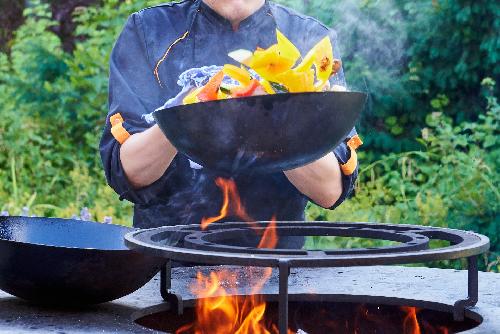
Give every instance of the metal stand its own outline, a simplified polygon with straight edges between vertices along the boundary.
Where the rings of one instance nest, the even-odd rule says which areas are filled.
[[[465,310],[466,308],[475,306],[478,300],[478,263],[477,256],[472,256],[467,258],[468,266],[468,295],[467,299],[455,301],[453,313],[454,320],[459,321],[463,321],[465,316]]]
[[[163,299],[171,305],[172,310],[176,310],[178,315],[183,315],[183,301],[181,296],[172,292],[171,287],[171,268],[172,261],[168,260],[165,266],[161,269],[160,276],[160,292]]]
[[[287,334],[288,332],[288,285],[288,280],[290,273],[290,265],[288,261],[284,260],[279,260],[279,322],[279,334]]]

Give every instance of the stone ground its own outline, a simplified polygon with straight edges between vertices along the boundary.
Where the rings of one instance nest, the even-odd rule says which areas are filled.
[[[375,267],[311,269],[292,270],[290,277],[289,292],[296,295],[301,294],[334,295],[345,294],[395,297],[453,304],[454,300],[466,297],[466,271],[391,266],[387,267],[377,266]],[[0,291],[0,333],[155,333],[132,322],[133,315],[145,308],[163,303],[159,293],[159,279],[157,275],[152,281],[134,293],[110,303],[78,309],[51,309],[33,305]],[[500,274],[480,273],[479,280],[479,302],[473,310],[483,316],[484,320],[480,326],[467,332],[471,334],[500,334]],[[207,272],[219,267],[203,267],[205,268],[180,268],[174,269],[172,286],[174,290],[182,295],[185,300],[194,298],[187,287],[194,279],[198,269]],[[267,294],[277,293],[277,276],[275,272],[264,287],[262,293]],[[243,291],[249,291],[249,279],[236,268],[232,269],[238,276],[239,288]]]

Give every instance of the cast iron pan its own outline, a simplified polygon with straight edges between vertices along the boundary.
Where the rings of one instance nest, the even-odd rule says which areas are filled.
[[[39,303],[48,304],[78,305],[100,303],[113,300],[131,293],[144,285],[157,273],[165,260],[146,256],[130,250],[124,244],[124,235],[134,229],[115,225],[53,218],[5,217],[0,217],[0,289],[18,297]]]
[[[232,174],[248,171],[268,173],[296,168],[318,159],[335,148],[354,126],[363,109],[366,99],[366,94],[358,92],[323,92],[267,95],[215,101],[178,106],[155,111],[153,115],[157,123],[166,136],[179,151],[198,164],[216,171]]]

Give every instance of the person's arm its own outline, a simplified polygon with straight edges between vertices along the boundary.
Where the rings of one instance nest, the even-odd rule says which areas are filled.
[[[158,125],[154,126],[142,132],[132,135],[120,148],[120,158],[122,166],[129,182],[136,189],[142,188],[150,185],[162,177],[176,155],[177,151],[167,138],[163,134]]]
[[[168,92],[160,86],[153,75],[154,61],[148,52],[144,33],[141,12],[131,15],[124,27],[113,49],[110,59],[109,94],[109,111],[100,144],[101,157],[108,184],[120,195],[120,199],[126,199],[134,203],[147,205],[159,200],[167,190],[170,178],[176,166],[176,152],[157,126],[151,126],[143,116],[150,113],[163,104]],[[116,122],[111,120],[117,117],[121,120],[123,128],[122,133],[126,131],[126,138],[116,138],[112,132],[112,128]]]
[[[317,204],[325,208],[329,208],[333,206],[341,196],[343,191],[341,170],[337,159],[333,153],[330,153],[316,161],[302,167],[284,172],[289,181],[302,193]]]
[[[294,185],[297,190],[317,204],[325,208],[334,209],[339,205],[350,195],[354,188],[354,184],[358,174],[358,167],[356,155],[352,154],[351,150],[347,145],[347,141],[358,134],[353,128],[346,138],[335,148],[333,152],[326,155],[320,159],[309,164],[295,169],[284,172],[289,181]],[[318,36],[317,41],[329,34],[333,46],[334,58],[340,59],[336,34],[335,31],[321,28],[319,32],[315,31],[305,35],[303,43],[310,43],[310,36]],[[346,83],[342,67],[330,80],[330,85],[346,87]],[[351,162],[352,167],[349,171],[345,164]],[[308,50],[311,46],[306,47]]]

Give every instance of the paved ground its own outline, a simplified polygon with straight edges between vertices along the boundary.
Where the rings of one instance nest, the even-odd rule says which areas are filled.
[[[290,278],[290,294],[317,294],[321,295],[346,294],[396,297],[414,299],[452,304],[456,300],[466,296],[466,272],[462,271],[420,268],[390,267],[378,267],[322,269],[307,269],[299,271],[292,271]],[[142,309],[162,302],[159,292],[159,279],[156,277],[144,287],[132,294],[116,301],[82,309],[49,309],[30,304],[0,291],[0,333],[155,333],[132,323],[132,314]],[[500,274],[480,273],[480,295],[478,305],[473,309],[484,317],[484,324],[466,333],[475,334],[500,334]],[[186,287],[188,282],[194,280],[197,268],[181,268],[174,271],[173,289],[182,294],[186,300],[193,297]],[[263,294],[277,293],[277,278],[274,274],[264,288]],[[243,292],[251,285],[243,276],[239,287]],[[206,271],[215,269],[202,268]]]

